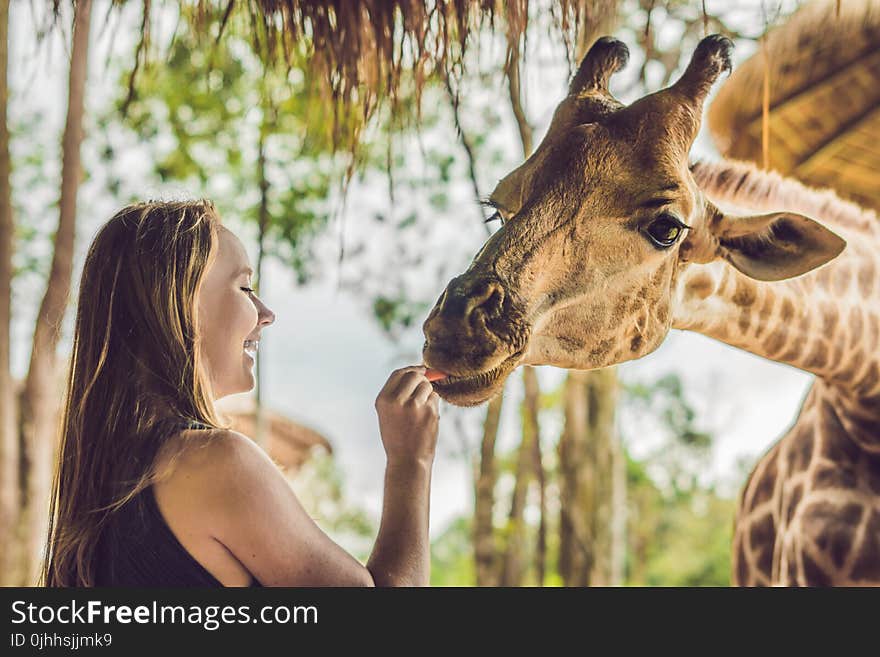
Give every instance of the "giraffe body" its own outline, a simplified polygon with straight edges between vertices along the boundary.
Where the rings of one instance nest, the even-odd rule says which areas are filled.
[[[738,585],[829,586],[880,585],[880,458],[861,448],[845,431],[838,416],[836,390],[818,379],[811,388],[794,426],[760,461],[743,490],[737,517],[733,549],[733,579]]]

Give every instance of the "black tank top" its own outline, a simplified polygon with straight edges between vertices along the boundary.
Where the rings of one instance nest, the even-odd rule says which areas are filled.
[[[219,587],[223,585],[184,548],[170,529],[161,513],[155,498],[153,486],[149,486],[129,501],[108,519],[98,544],[95,586],[138,587]],[[211,428],[201,423],[193,421],[178,423],[180,430]],[[255,578],[251,586],[262,586]]]

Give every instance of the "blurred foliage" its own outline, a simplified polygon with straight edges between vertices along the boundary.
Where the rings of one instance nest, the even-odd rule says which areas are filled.
[[[54,182],[60,175],[60,167],[56,172],[52,170],[58,154],[49,152],[53,145],[44,134],[45,115],[41,110],[10,118],[10,141],[11,155],[14,165],[11,177],[11,185],[15,192],[12,198],[14,219],[13,280],[22,275],[31,275],[41,281],[46,278],[51,257],[52,232],[57,225],[57,193]],[[51,190],[51,195],[47,195],[47,190]]]
[[[431,543],[431,575],[430,582],[432,586],[473,586],[476,579],[472,545],[472,529],[473,521],[472,516],[459,516]]]
[[[304,508],[315,521],[341,545],[358,558],[366,562],[377,529],[372,522],[370,514],[345,496],[344,474],[337,462],[322,448],[316,448],[298,472],[287,477]]]
[[[121,77],[117,108],[102,119],[105,127],[122,113],[125,123],[153,150],[154,172],[162,182],[184,182],[192,192],[213,199],[223,215],[258,223],[263,201],[268,215],[266,250],[292,267],[300,284],[308,280],[315,260],[309,249],[310,242],[327,224],[331,214],[330,203],[334,186],[346,178],[347,162],[333,153],[333,123],[304,72],[305,53],[295,53],[290,68],[263,64],[245,31],[247,24],[240,9],[232,12],[222,42],[196,32],[182,19],[164,62],[148,64],[137,76],[133,96],[129,99],[128,74]],[[109,139],[102,152],[106,161],[111,163],[118,155]],[[118,188],[118,182],[110,181],[111,191]]]
[[[711,455],[712,435],[695,429],[693,412],[678,376],[670,375],[656,381],[626,384],[622,391],[619,413],[641,414],[663,434],[662,445],[646,457],[638,460],[630,456],[626,447],[638,436],[622,436],[627,461],[626,482],[626,527],[625,586],[727,586],[730,582],[730,549],[736,501],[718,493],[712,484],[702,482],[700,477]],[[432,543],[432,583],[437,585],[473,586],[475,581],[471,536],[472,516],[457,518]],[[516,450],[499,452],[496,463],[499,473],[497,508],[509,507],[509,486],[515,466]],[[548,520],[548,552],[546,585],[561,585],[556,556],[558,550],[558,518],[551,514]],[[530,562],[533,557],[537,527],[536,500],[530,500],[525,515],[528,527],[528,549],[524,558]],[[553,455],[545,443],[549,507],[557,507],[552,498],[558,496]],[[544,394],[544,401],[560,397],[556,390]],[[545,405],[549,412],[559,412],[560,406]],[[504,519],[495,527],[502,533]]]
[[[712,486],[696,485],[692,488],[669,493],[648,475],[646,465],[627,456],[627,531],[626,584],[654,586],[728,586],[730,582],[730,550],[736,501],[718,495]]]
[[[402,297],[392,298],[380,294],[373,300],[373,313],[383,330],[390,333],[397,327],[409,328],[416,323],[423,320],[430,308],[427,303],[414,303]]]

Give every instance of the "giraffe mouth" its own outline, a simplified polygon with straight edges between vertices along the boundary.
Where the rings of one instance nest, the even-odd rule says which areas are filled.
[[[475,406],[487,401],[501,389],[506,378],[517,366],[522,360],[525,349],[521,349],[490,370],[466,375],[448,375],[432,382],[434,389],[440,397],[449,403],[458,406]]]

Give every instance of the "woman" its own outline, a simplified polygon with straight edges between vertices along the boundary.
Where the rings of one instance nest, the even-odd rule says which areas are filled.
[[[100,229],[88,252],[81,281],[61,441],[50,512],[49,538],[41,580],[48,586],[315,586],[428,585],[429,573],[428,519],[430,480],[438,427],[438,397],[420,366],[393,371],[376,400],[380,431],[387,457],[383,514],[376,544],[365,567],[337,545],[314,524],[271,459],[252,440],[224,426],[214,408],[214,400],[253,388],[253,356],[262,333],[276,318],[250,288],[252,272],[240,241],[222,225],[211,202],[146,202],[125,208]]]

